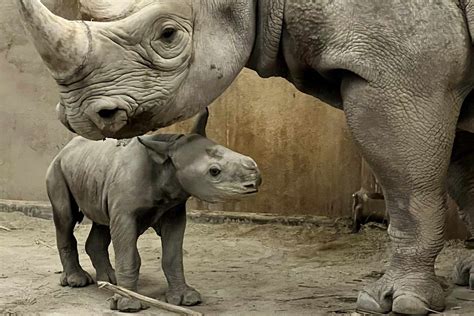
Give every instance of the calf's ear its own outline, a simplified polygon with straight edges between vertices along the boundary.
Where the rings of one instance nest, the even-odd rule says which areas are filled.
[[[154,140],[152,135],[148,136],[144,136],[138,137],[138,141],[144,146],[145,146],[150,156],[155,162],[159,164],[163,164],[167,160],[169,159],[169,154],[170,144],[167,142]]]
[[[203,111],[198,114],[196,121],[191,133],[196,134],[198,134],[204,137],[206,137],[206,128],[208,120],[209,114],[208,108],[206,107]]]

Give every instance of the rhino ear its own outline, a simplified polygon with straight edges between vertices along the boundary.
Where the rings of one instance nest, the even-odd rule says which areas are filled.
[[[193,134],[198,134],[204,137],[206,137],[206,128],[208,120],[209,114],[208,108],[206,107],[203,111],[198,114],[197,119],[193,128],[192,131]]]
[[[162,141],[158,141],[153,139],[153,134],[148,136],[144,136],[138,137],[138,141],[145,146],[150,156],[155,162],[159,164],[163,164],[167,160],[169,159],[170,155],[169,153],[170,145],[168,142]]]

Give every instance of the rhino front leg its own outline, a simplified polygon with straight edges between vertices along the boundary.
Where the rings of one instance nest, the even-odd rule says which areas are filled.
[[[139,272],[141,261],[137,247],[138,233],[138,224],[135,217],[128,215],[127,211],[114,210],[109,213],[120,214],[110,219],[110,231],[115,254],[115,262],[117,285],[133,291],[137,291]],[[122,312],[137,312],[148,307],[137,300],[118,295],[114,295],[110,300],[110,308],[113,310],[118,310]]]
[[[195,289],[187,285],[185,281],[183,263],[183,242],[186,223],[186,208],[184,203],[164,213],[158,224],[154,227],[157,234],[161,236],[163,253],[162,258],[162,267],[168,282],[169,287],[166,296],[167,301],[172,304],[179,305],[186,305],[188,306],[195,305],[201,302],[201,296]]]
[[[90,258],[93,265],[96,270],[96,280],[109,282],[113,284],[117,284],[115,273],[110,262],[108,248],[110,244],[111,240],[110,230],[108,226],[101,225],[94,223],[93,224],[85,245],[86,251]]]
[[[77,248],[77,241],[74,236],[73,231],[77,221],[80,215],[78,207],[71,194],[58,164],[54,164],[48,171],[47,178],[47,192],[52,205],[54,223],[55,225],[57,246],[61,262],[63,267],[63,271],[60,277],[60,283],[62,286],[83,287],[93,283],[92,277],[80,266]]]
[[[474,236],[474,135],[468,132],[460,132],[456,134],[448,175],[448,189],[450,194],[458,204],[460,215],[466,225],[472,236]],[[474,254],[470,255],[460,259],[455,266],[454,270],[453,279],[456,284],[469,287],[474,290]],[[472,246],[472,240],[466,244]]]
[[[344,79],[342,86],[344,108],[353,137],[384,188],[387,209],[391,220],[388,232],[392,242],[392,256],[386,273],[382,278],[362,291],[358,296],[358,309],[380,313],[394,312],[404,314],[427,314],[429,309],[439,311],[444,309],[445,295],[435,275],[434,262],[444,244],[444,235],[446,204],[445,182],[454,135],[457,117],[462,100],[447,88],[443,91],[437,83],[423,82],[403,87],[402,82],[411,82],[406,78],[389,81],[385,84],[380,85],[366,81],[355,76],[351,76]],[[424,87],[427,91],[413,91],[413,86]]]

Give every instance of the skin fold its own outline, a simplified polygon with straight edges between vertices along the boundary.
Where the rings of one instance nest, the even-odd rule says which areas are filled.
[[[458,202],[467,224],[472,226],[471,153],[462,145],[474,130],[472,39],[474,10],[470,1],[435,0],[275,0],[122,1],[108,11],[106,7],[107,0],[81,0],[81,10],[88,21],[70,22],[53,15],[37,0],[18,0],[20,11],[38,50],[57,82],[60,90],[59,117],[66,127],[88,138],[99,139],[106,137],[125,138],[187,118],[197,113],[222,93],[246,65],[263,77],[279,76],[285,78],[300,90],[344,111],[353,137],[383,187],[391,222],[389,232],[392,242],[392,256],[386,274],[377,282],[361,291],[357,304],[360,309],[381,313],[391,311],[408,314],[425,314],[430,310],[443,310],[445,295],[435,277],[434,262],[444,243],[446,201],[448,190]],[[472,257],[459,262],[455,274],[458,284],[468,284],[474,261]]]
[[[186,222],[186,201],[191,195],[209,202],[215,202],[239,199],[257,192],[261,179],[256,163],[249,157],[236,153],[205,138],[205,127],[208,114],[206,110],[200,117],[192,133],[188,135],[169,135],[161,134],[136,138],[124,143],[118,143],[114,140],[92,141],[77,136],[57,155],[47,172],[47,192],[52,204],[58,249],[63,269],[60,281],[62,286],[81,287],[93,283],[91,276],[81,268],[78,258],[77,245],[73,232],[76,222],[81,221],[84,215],[94,222],[86,244],[86,250],[96,270],[96,280],[111,282],[136,292],[141,261],[137,248],[137,238],[149,228],[153,228],[162,240],[162,267],[169,286],[165,297],[171,304],[194,305],[201,302],[200,294],[185,282],[183,263],[183,240]],[[138,301],[117,295],[110,299],[111,309],[131,312],[147,308]],[[108,248],[111,241],[115,252],[115,271],[109,260]]]

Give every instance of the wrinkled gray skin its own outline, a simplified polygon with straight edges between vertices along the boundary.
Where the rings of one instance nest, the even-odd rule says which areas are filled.
[[[216,202],[237,199],[256,193],[261,182],[260,174],[256,164],[251,158],[234,152],[207,139],[204,134],[207,112],[201,115],[191,135],[157,135],[135,138],[125,146],[118,145],[116,140],[92,141],[77,136],[57,155],[47,172],[47,191],[53,207],[54,222],[56,227],[57,244],[63,269],[60,281],[62,286],[80,287],[93,283],[91,276],[81,268],[78,260],[77,243],[73,235],[74,226],[85,215],[94,222],[86,244],[86,250],[96,270],[97,280],[111,282],[136,292],[140,265],[140,258],[137,248],[137,238],[151,226],[162,239],[162,267],[169,286],[166,296],[167,301],[173,304],[194,305],[201,301],[200,293],[186,284],[183,269],[183,254],[182,247],[186,221],[186,201],[191,195],[209,202]],[[138,301],[118,296],[111,298],[111,308],[123,311],[137,311],[145,307]],[[115,272],[109,260],[108,246],[112,240],[115,253]]]
[[[192,0],[175,1],[167,0],[132,1],[123,0],[108,8],[106,0],[81,0],[82,12],[88,19],[96,17],[95,22],[68,22],[51,14],[35,0],[18,0],[25,21],[33,35],[36,46],[59,85],[61,99],[58,110],[61,121],[70,129],[88,138],[127,137],[190,117],[219,96],[245,66],[255,69],[262,77],[279,76],[286,78],[300,90],[344,110],[353,137],[383,186],[391,221],[389,231],[393,246],[389,268],[381,279],[361,292],[357,303],[361,309],[379,312],[393,311],[410,314],[426,314],[428,309],[443,310],[444,294],[434,275],[434,262],[443,245],[447,190],[457,200],[471,228],[474,221],[474,172],[472,165],[474,146],[464,146],[474,137],[474,108],[473,101],[474,73],[471,30],[474,24],[474,9],[470,1],[438,0]],[[456,271],[457,283],[474,286],[474,257],[460,263]]]

